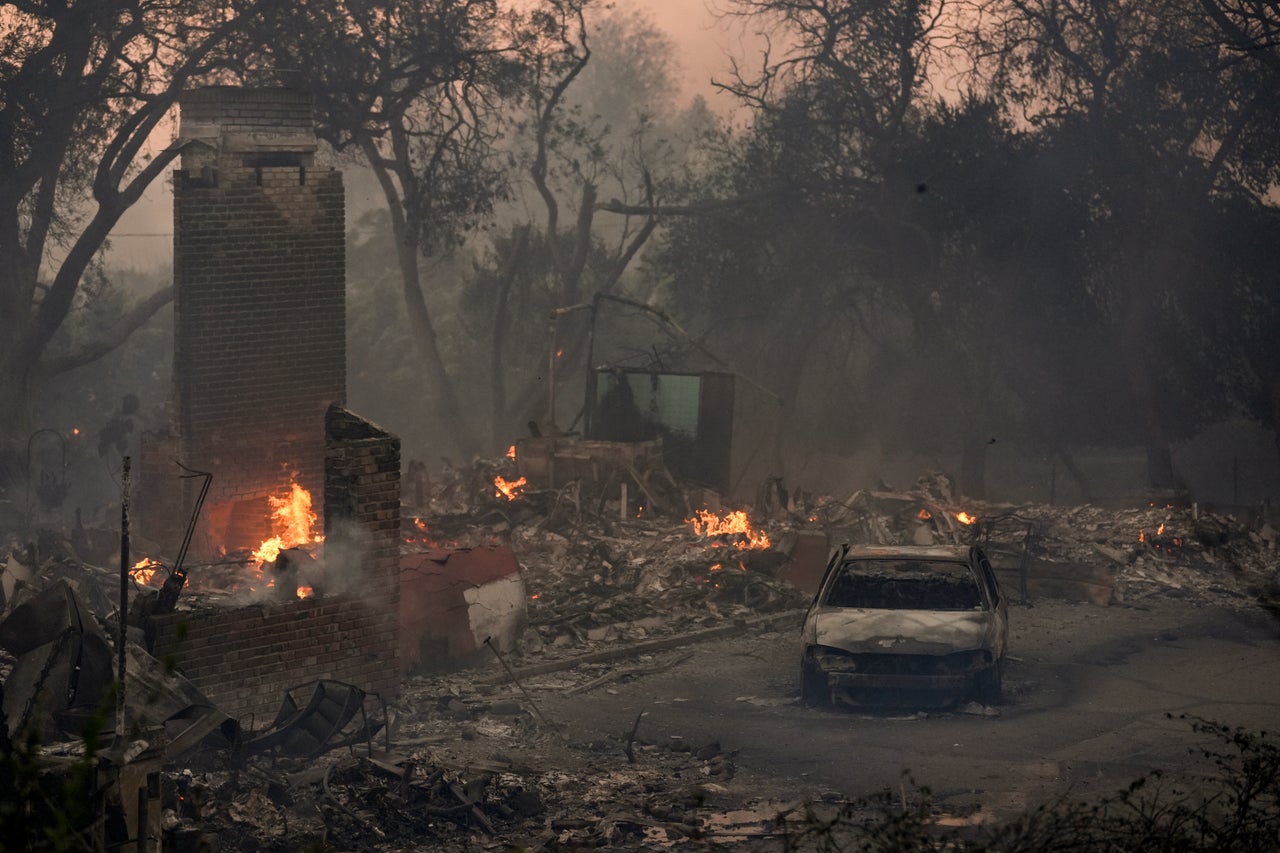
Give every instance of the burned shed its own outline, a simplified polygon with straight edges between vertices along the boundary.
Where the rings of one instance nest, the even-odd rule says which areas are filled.
[[[677,476],[715,489],[726,494],[731,490],[735,392],[733,375],[725,373],[679,373],[614,368],[596,370],[591,373],[586,405],[586,437],[593,440],[623,442],[662,440],[666,466]]]

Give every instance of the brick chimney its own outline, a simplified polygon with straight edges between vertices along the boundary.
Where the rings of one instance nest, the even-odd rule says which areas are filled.
[[[291,478],[311,492],[317,517],[323,517],[326,410],[333,404],[346,404],[344,192],[341,172],[314,168],[315,139],[311,96],[305,92],[284,88],[211,87],[192,91],[182,98],[179,136],[186,147],[174,179],[175,352],[174,357],[176,454],[188,466],[214,474],[202,524],[209,544],[236,548],[256,546],[265,536],[270,515],[266,497],[288,491]]]

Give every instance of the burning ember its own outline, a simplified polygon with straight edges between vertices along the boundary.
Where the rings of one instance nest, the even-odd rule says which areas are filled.
[[[154,578],[162,564],[158,561],[148,558],[143,558],[136,563],[130,571],[130,574],[136,582],[145,585],[150,584]]]
[[[428,525],[419,517],[412,518],[412,527],[407,527],[403,538],[405,543],[413,545],[421,545],[432,546],[433,542],[429,537]]]
[[[295,482],[289,495],[278,497],[273,496],[268,498],[273,510],[272,515],[274,535],[263,542],[252,554],[252,560],[259,564],[274,562],[282,550],[322,540],[312,532],[317,515],[311,510],[311,494]]]
[[[692,525],[696,534],[705,537],[725,535],[742,537],[732,544],[741,549],[768,549],[771,544],[767,534],[752,528],[745,511],[731,511],[722,519],[710,510],[703,509],[698,511],[695,518],[685,519],[685,523]]]
[[[963,524],[970,525],[975,524],[978,519],[964,511],[961,511],[955,515],[956,519]]]
[[[1139,531],[1138,541],[1147,545],[1156,550],[1165,550],[1170,551],[1175,548],[1180,548],[1185,544],[1182,537],[1165,535],[1166,524],[1160,523],[1153,535],[1149,538],[1144,529]]]
[[[522,477],[514,481],[508,481],[499,475],[494,479],[495,491],[495,497],[504,497],[508,500],[514,500],[521,496],[524,488],[527,484],[527,478]]]

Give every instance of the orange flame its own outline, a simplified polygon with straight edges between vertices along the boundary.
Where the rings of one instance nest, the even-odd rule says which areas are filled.
[[[405,531],[404,540],[407,543],[420,543],[430,545],[432,544],[429,535],[428,526],[422,518],[415,516],[412,520],[412,527]]]
[[[129,572],[132,577],[139,583],[145,585],[150,584],[155,576],[159,568],[162,564],[158,561],[148,558],[143,558],[137,562]]]
[[[768,549],[771,543],[766,533],[753,529],[745,511],[731,511],[722,519],[709,509],[697,510],[696,517],[685,519],[685,523],[692,525],[696,534],[706,537],[722,535],[739,535],[743,537],[734,543],[739,549]]]
[[[272,515],[274,534],[260,545],[252,554],[252,561],[262,564],[275,561],[281,551],[304,544],[321,541],[312,531],[317,515],[311,510],[311,494],[295,482],[288,495],[268,498],[273,510]]]
[[[499,475],[495,477],[494,483],[495,487],[495,497],[503,497],[512,501],[521,496],[524,488],[527,484],[527,478],[522,477],[514,481],[508,481]]]
[[[917,514],[917,518],[921,520],[928,520],[932,518],[931,514],[926,508],[921,508]]]
[[[1164,535],[1165,526],[1162,522],[1158,527],[1157,532],[1156,530],[1156,535]]]
[[[977,518],[964,511],[961,511],[955,516],[958,521],[966,525],[971,525],[977,522]]]
[[[514,445],[510,445],[506,453],[506,457],[515,461],[516,457],[516,445],[512,444]]]
[[[314,596],[314,589],[309,586],[298,586],[296,591],[297,599],[306,599]]]

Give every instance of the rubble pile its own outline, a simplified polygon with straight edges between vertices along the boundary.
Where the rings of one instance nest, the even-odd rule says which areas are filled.
[[[456,470],[436,482],[428,507],[448,509],[445,515],[407,515],[405,553],[431,548],[509,544],[518,556],[529,598],[527,626],[520,649],[522,656],[553,659],[606,643],[628,643],[731,623],[756,616],[793,610],[807,604],[807,597],[776,576],[789,555],[784,547],[752,547],[747,534],[699,532],[685,517],[642,513],[637,517],[620,518],[617,503],[575,484],[560,490],[523,489],[513,500],[494,493],[493,481],[506,473],[501,462],[479,462],[468,471]],[[775,526],[782,535],[792,526],[784,520]]]
[[[1138,509],[1104,509],[1094,506],[1068,507],[1029,506],[1016,508],[1016,517],[1035,523],[1033,555],[1036,560],[1068,567],[1103,565],[1115,574],[1114,602],[1135,603],[1152,596],[1189,597],[1226,605],[1260,601],[1274,605],[1278,600],[1276,547],[1280,546],[1280,533],[1268,521],[1202,512],[1195,507],[1154,506]]]
[[[1154,597],[1186,597],[1230,605],[1280,601],[1275,554],[1280,536],[1270,523],[1171,505],[1129,509],[1001,505],[960,500],[942,475],[926,475],[910,491],[860,490],[842,498],[785,492],[777,482],[759,505],[744,511],[721,506],[719,496],[659,475],[634,480],[643,504],[621,506],[616,481],[543,490],[519,481],[508,458],[447,471],[406,491],[402,553],[501,545],[517,555],[527,601],[519,640],[505,656],[491,645],[481,667],[407,678],[398,705],[370,716],[347,701],[349,684],[329,686],[351,725],[344,736],[297,743],[310,704],[302,697],[284,708],[276,729],[246,733],[209,708],[199,727],[164,717],[157,720],[184,748],[164,750],[163,827],[172,850],[199,849],[216,838],[220,849],[296,850],[313,842],[341,849],[393,849],[428,844],[455,849],[665,848],[714,843],[733,808],[734,756],[715,742],[650,738],[639,707],[631,730],[585,742],[541,708],[538,697],[571,697],[595,691],[616,693],[622,684],[671,669],[691,657],[699,640],[748,632],[788,643],[810,597],[783,580],[802,536],[829,542],[982,544],[1007,579],[1078,577],[1105,588],[1103,603],[1134,605]],[[57,586],[74,592],[75,633],[58,621],[57,635],[115,637],[119,573],[82,560],[71,538],[47,530],[30,542],[11,538],[1,560],[4,617]],[[10,643],[9,656],[0,655],[0,677],[8,680],[27,647]],[[45,745],[45,756],[75,757],[75,739],[64,729],[67,743]],[[147,670],[140,649],[130,649],[130,667],[141,677]],[[174,699],[194,703],[183,685],[173,685]],[[761,821],[723,836],[764,831]]]

